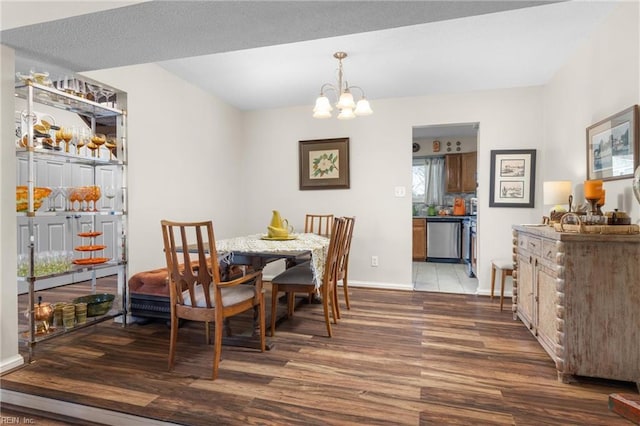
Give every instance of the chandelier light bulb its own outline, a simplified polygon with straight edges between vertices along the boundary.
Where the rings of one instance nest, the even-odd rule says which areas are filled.
[[[342,109],[341,109],[339,114],[337,118],[340,120],[349,120],[355,118],[356,116],[351,108],[344,108]]]
[[[333,109],[331,106],[329,99],[325,96],[321,94],[316,100],[315,106],[313,110],[315,118],[327,118],[331,116],[331,112]]]
[[[327,83],[323,84],[320,91],[320,95],[316,100],[315,106],[313,110],[313,118],[329,118],[333,109],[328,98],[325,94],[325,90],[333,92],[338,99],[335,105],[340,111],[337,118],[341,120],[353,119],[357,116],[367,116],[372,114],[373,112],[369,103],[365,98],[362,88],[355,86],[350,86],[344,78],[342,61],[347,57],[347,53],[343,52],[337,52],[333,55],[338,61],[338,80],[337,85]],[[352,92],[354,89],[358,90],[361,96],[356,105]]]
[[[336,106],[340,109],[346,109],[344,108],[353,109],[356,107],[353,97],[348,88],[346,88],[344,92],[341,94],[338,102]]]
[[[362,98],[362,99],[358,101],[354,112],[356,116],[367,116],[373,114],[373,112],[368,101],[364,98]]]

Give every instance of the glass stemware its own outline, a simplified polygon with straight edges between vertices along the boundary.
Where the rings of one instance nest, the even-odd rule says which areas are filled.
[[[70,142],[73,138],[73,128],[63,127],[61,130],[61,136],[65,143],[65,152],[67,153],[69,152],[69,148]]]
[[[63,200],[63,211],[70,211],[71,209],[69,206],[69,190],[72,188],[63,186],[58,188],[60,193],[61,196],[62,194]]]
[[[55,131],[55,142],[54,149],[57,150],[61,150],[61,146],[60,145],[61,143],[64,139],[63,135],[64,127],[61,126],[60,128]]]
[[[105,197],[109,200],[108,206],[105,208],[115,210],[115,205],[114,205],[112,200],[115,198],[116,194],[117,191],[115,186],[106,186],[104,189],[104,193]]]
[[[88,93],[87,98],[95,102],[98,102],[98,98],[101,90],[99,86],[94,84],[86,83],[85,82]]]
[[[106,140],[105,146],[109,151],[110,156],[109,159],[113,161],[116,157],[117,142],[117,138],[115,134],[108,134]]]
[[[95,133],[91,138],[91,143],[92,143],[97,146],[96,147],[97,153],[97,157],[100,158],[100,146],[106,143],[106,137],[104,134],[100,133]]]
[[[97,201],[100,199],[101,195],[101,190],[99,186],[93,185],[95,186],[91,186],[87,187],[87,193],[88,206],[90,206],[89,202],[92,202],[92,208],[89,208],[90,211],[98,211],[97,206]]]
[[[97,146],[93,141],[90,141],[86,146],[90,151],[91,149],[91,156],[94,157],[96,156],[95,152],[98,148],[98,144]]]
[[[108,100],[116,93],[113,90],[105,88],[101,88],[100,93],[103,97],[104,95],[105,100],[102,104],[109,107],[114,107],[113,103]]]
[[[49,201],[49,211],[56,211],[56,199],[59,194],[60,196],[60,187],[51,187],[51,192],[50,192],[48,197]]]
[[[68,200],[70,204],[70,211],[79,211],[81,209],[82,205],[80,199],[80,191],[78,187],[69,187],[68,190]],[[80,208],[76,210],[75,205],[76,200],[77,202],[78,200]]]
[[[80,128],[78,132],[78,136],[76,140],[76,152],[78,156],[80,156],[80,152],[82,147],[83,147],[88,144],[90,137],[89,139],[90,134],[88,129],[84,128]]]

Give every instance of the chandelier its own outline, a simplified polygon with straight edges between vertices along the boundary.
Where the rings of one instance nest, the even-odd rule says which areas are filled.
[[[328,83],[321,85],[320,95],[316,100],[313,115],[314,118],[329,118],[333,109],[328,98],[324,93],[328,91],[334,91],[338,99],[335,105],[339,112],[337,118],[341,120],[353,119],[357,116],[367,116],[373,113],[369,103],[365,98],[363,89],[357,86],[350,86],[347,81],[343,81],[343,69],[342,60],[347,57],[347,53],[343,52],[336,52],[333,56],[339,61],[338,74],[338,86]],[[353,88],[361,91],[361,96],[356,105],[352,93]]]

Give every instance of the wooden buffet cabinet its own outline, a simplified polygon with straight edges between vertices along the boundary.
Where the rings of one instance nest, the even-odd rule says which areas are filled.
[[[573,376],[585,376],[633,382],[640,388],[640,235],[610,235],[558,232],[547,226],[513,226],[513,245],[515,269],[513,276],[513,319],[519,318],[530,330],[555,363],[559,381],[570,382]]]

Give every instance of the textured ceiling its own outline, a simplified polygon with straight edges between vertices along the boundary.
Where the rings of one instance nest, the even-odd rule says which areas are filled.
[[[153,62],[242,110],[312,105],[322,83],[335,83],[336,62],[331,55],[340,49],[350,54],[344,63],[346,80],[364,89],[374,108],[376,99],[438,94],[544,84],[580,45],[615,6],[615,1],[578,1],[555,2],[506,0],[502,1],[323,1],[232,1],[155,1],[130,4],[113,2],[113,9],[107,9],[108,2],[96,2],[96,12],[63,18],[70,2],[1,2],[3,30],[0,34],[3,43],[17,50],[17,71],[28,71],[29,67],[45,68],[53,72],[76,72]],[[21,8],[26,12],[37,9],[39,15],[32,25],[14,26],[9,12],[18,13]],[[46,15],[58,20],[41,22]]]
[[[547,1],[297,1],[151,1],[37,24],[31,26],[9,29],[2,32],[2,42],[27,54],[76,71],[84,71],[254,48],[364,32],[456,18],[550,3]],[[45,2],[29,2],[31,6],[27,13]]]

